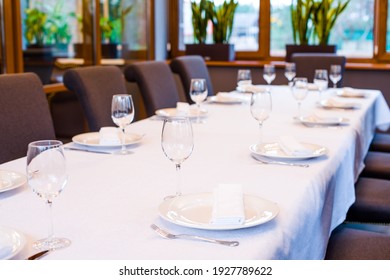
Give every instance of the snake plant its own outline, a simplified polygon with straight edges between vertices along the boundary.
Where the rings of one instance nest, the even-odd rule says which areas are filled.
[[[195,43],[201,43],[201,44],[206,42],[207,34],[207,27],[209,20],[209,15],[207,12],[207,6],[209,5],[208,0],[201,0],[198,5],[195,1],[191,1],[192,19],[192,21],[194,36]]]
[[[313,11],[312,22],[313,20],[314,30],[315,34],[318,39],[320,45],[327,45],[330,37],[330,33],[339,15],[344,11],[348,4],[349,4],[350,0],[348,0],[344,3],[339,0],[335,4],[335,0],[324,0],[320,1],[315,1]]]
[[[309,41],[312,31],[311,19],[314,8],[314,0],[292,0],[291,9],[291,19],[293,34],[293,39],[295,44],[307,45]]]
[[[208,1],[209,3],[207,7],[209,16],[213,26],[213,39],[214,43],[228,43],[232,32],[233,25],[235,12],[238,5],[238,3],[233,0],[227,1],[225,0],[222,5],[216,6],[213,1]]]

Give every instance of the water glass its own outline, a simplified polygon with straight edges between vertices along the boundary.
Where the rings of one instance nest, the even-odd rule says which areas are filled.
[[[294,63],[286,63],[284,76],[289,80],[289,86],[294,78],[295,78],[296,74],[296,64]]]
[[[318,87],[319,95],[319,99],[323,98],[322,97],[322,92],[328,88],[328,74],[327,70],[323,69],[319,69],[315,70],[314,80],[314,84]]]
[[[250,108],[252,116],[258,121],[259,125],[259,130],[260,134],[259,139],[259,144],[261,144],[263,139],[262,138],[262,130],[263,122],[268,119],[272,109],[272,102],[271,95],[269,91],[264,91],[266,92],[257,92],[252,94]]]
[[[273,65],[267,64],[269,65],[264,65],[263,76],[263,77],[269,86],[272,82],[274,80],[276,76],[275,71],[275,66]],[[269,89],[268,90],[269,92]]]
[[[239,69],[237,75],[237,84],[238,86],[243,85],[250,85],[252,84],[251,71],[252,70],[246,69]]]
[[[190,97],[192,101],[196,103],[197,109],[197,120],[198,124],[200,122],[201,108],[201,104],[207,97],[208,93],[206,80],[204,79],[191,79],[190,90]]]
[[[342,76],[341,69],[341,65],[331,65],[330,68],[330,75],[329,77],[333,84],[333,87],[336,88],[337,88],[337,83],[341,80]]]
[[[297,100],[298,104],[298,112],[297,117],[300,117],[301,115],[301,105],[302,101],[306,98],[308,91],[308,83],[307,78],[302,77],[298,77],[293,80],[292,94],[295,100]]]

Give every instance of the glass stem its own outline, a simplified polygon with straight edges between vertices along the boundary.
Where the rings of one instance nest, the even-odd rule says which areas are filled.
[[[48,239],[52,239],[54,236],[54,225],[53,220],[52,205],[52,201],[49,201],[48,199],[47,203],[48,209],[47,214],[48,212],[48,222],[49,220],[48,229]]]
[[[180,196],[182,194],[181,191],[181,166],[178,162],[176,165],[175,163],[176,168],[177,178],[176,195],[176,196]]]
[[[301,115],[301,102],[298,102],[298,113],[297,117],[300,117]]]
[[[257,143],[262,144],[263,138],[263,132],[262,130],[263,122],[259,122],[259,142]]]
[[[121,141],[122,147],[121,149],[122,153],[125,153],[126,150],[125,145],[125,127],[123,127],[122,129],[121,127],[122,133],[122,137]]]
[[[200,119],[201,109],[200,103],[197,103],[197,123],[200,123]]]

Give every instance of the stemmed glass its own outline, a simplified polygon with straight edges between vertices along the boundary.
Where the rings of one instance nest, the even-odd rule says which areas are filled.
[[[252,70],[246,69],[239,69],[237,75],[237,85],[239,86],[246,85],[250,85],[252,84],[251,71]]]
[[[272,109],[272,105],[271,94],[267,91],[265,92],[257,92],[252,94],[250,106],[252,116],[259,122],[259,133],[260,131],[259,144],[263,143],[262,142],[262,129],[263,123],[269,116]]]
[[[319,95],[319,99],[323,98],[322,97],[322,92],[328,88],[328,74],[327,70],[322,69],[319,69],[315,70],[314,80],[314,84],[318,87]]]
[[[296,74],[296,64],[294,63],[286,63],[285,69],[285,73],[284,74],[286,78],[287,78],[289,82],[288,84],[291,85],[292,80],[295,78]]]
[[[111,115],[112,119],[115,124],[121,128],[122,132],[121,144],[122,147],[120,151],[117,151],[118,154],[126,155],[131,153],[131,151],[126,149],[126,138],[125,129],[127,125],[131,124],[134,118],[134,106],[132,96],[127,94],[117,94],[112,96]]]
[[[197,107],[197,123],[201,122],[200,121],[201,109],[201,104],[206,98],[208,93],[207,88],[206,80],[204,79],[191,79],[190,90],[190,96],[192,101],[196,103]]]
[[[61,141],[53,140],[43,140],[41,141],[32,142],[28,145],[27,158],[27,170],[28,183],[32,190],[34,192],[45,201],[48,207],[49,219],[50,219],[49,226],[48,237],[37,241],[33,243],[33,247],[38,250],[51,250],[64,248],[70,245],[71,241],[65,238],[54,237],[54,230],[52,212],[52,205],[53,199],[61,193],[67,182],[68,176],[66,168],[66,162],[63,149],[63,144]]]
[[[342,76],[341,71],[341,66],[339,65],[331,65],[330,68],[330,79],[333,83],[333,87],[336,88],[337,88],[337,83],[341,80]]]
[[[161,140],[162,149],[166,157],[174,163],[176,167],[177,181],[176,196],[181,196],[181,175],[180,177],[181,164],[191,155],[194,146],[193,139],[192,125],[189,119],[184,117],[174,117],[172,118],[168,118],[164,120],[163,125],[162,131]]]
[[[298,104],[298,112],[297,117],[300,117],[301,115],[301,107],[302,99],[303,101],[306,97],[308,92],[308,83],[307,78],[304,78],[298,77],[293,80],[293,84],[292,93],[293,97],[297,100]]]
[[[273,65],[264,65],[263,76],[263,77],[266,81],[268,85],[269,86],[270,86],[272,82],[275,78],[276,77],[275,70],[275,66]],[[267,91],[270,91],[269,87],[268,86]]]

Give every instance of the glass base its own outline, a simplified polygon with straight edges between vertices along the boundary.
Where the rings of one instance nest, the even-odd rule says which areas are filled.
[[[65,248],[71,245],[71,241],[65,238],[52,237],[54,238],[50,238],[38,240],[33,243],[33,248],[37,250],[55,250]]]
[[[133,151],[129,150],[125,149],[127,150],[119,150],[114,152],[113,154],[120,155],[126,155],[133,154]]]

